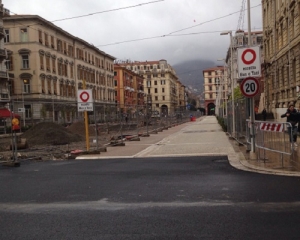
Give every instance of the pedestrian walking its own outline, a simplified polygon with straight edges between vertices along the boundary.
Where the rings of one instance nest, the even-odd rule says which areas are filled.
[[[264,121],[266,121],[267,113],[266,109],[264,108],[262,112],[263,120]]]
[[[285,114],[281,115],[281,119],[282,118],[286,117],[288,122],[292,125],[288,127],[288,131],[290,135],[290,140],[291,146],[297,147],[297,132],[298,128],[297,125],[299,121],[299,117],[300,115],[296,110],[293,103],[291,103],[288,108]]]

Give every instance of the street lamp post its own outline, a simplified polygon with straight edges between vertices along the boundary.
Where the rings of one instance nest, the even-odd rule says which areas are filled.
[[[221,87],[220,78],[220,72],[219,70],[215,72],[217,77],[215,78],[216,92],[215,109],[215,114],[218,116],[220,116],[220,112],[219,110],[221,106],[221,96],[220,92],[221,88],[220,85]]]
[[[235,137],[235,100],[234,96],[235,82],[233,74],[233,46],[232,31],[224,31],[226,32],[221,32],[220,35],[230,35],[230,57],[231,61],[230,68],[230,77],[231,87],[232,105],[232,136]]]
[[[221,75],[222,81],[222,102],[224,106],[223,109],[223,117],[227,116],[227,99],[228,91],[227,80],[224,79],[227,79],[227,76],[225,76],[225,71],[226,59],[217,59],[217,61],[223,61],[223,70]]]

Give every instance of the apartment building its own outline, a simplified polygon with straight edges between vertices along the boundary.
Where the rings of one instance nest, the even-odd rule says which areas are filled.
[[[7,56],[7,52],[4,46],[5,31],[3,25],[3,17],[4,17],[9,14],[9,10],[8,10],[3,7],[2,0],[0,0],[0,109],[7,108],[9,107],[9,102],[10,100],[9,95],[8,80],[8,76],[5,63],[6,61]],[[0,117],[1,119],[1,114]]]
[[[184,85],[179,81],[177,81],[178,96],[178,100],[177,107],[178,105],[181,111],[182,111],[186,109],[187,104],[187,100],[188,96],[185,85]]]
[[[142,76],[118,64],[115,64],[114,67],[115,91],[115,100],[117,107],[117,111],[122,114],[126,114],[128,116],[134,116],[138,112],[144,110],[145,104],[145,96],[143,82],[144,80]]]
[[[219,66],[210,68],[203,70],[204,88],[204,107],[207,115],[214,115],[216,112],[216,106],[220,106],[222,101],[222,103],[227,101],[227,96],[228,90],[227,92],[228,87],[227,83],[226,78],[224,75],[224,67],[222,66]]]
[[[265,77],[265,104],[268,111],[272,111],[276,119],[280,119],[280,115],[285,112],[290,102],[296,102],[296,108],[300,107],[299,99],[300,93],[300,0],[262,0],[263,16],[263,23],[265,66],[264,79]]]
[[[175,112],[180,110],[185,109],[185,94],[181,94],[183,86],[178,79],[175,70],[171,66],[166,60],[161,60],[157,61],[147,61],[143,62],[133,61],[135,62],[127,61],[122,61],[117,64],[124,66],[134,72],[143,76],[144,80],[144,90],[147,96],[147,105],[151,105],[155,112],[159,113],[163,116],[169,114],[175,113]]]
[[[14,109],[23,109],[25,119],[31,122],[43,119],[50,119],[56,122],[61,122],[61,118],[65,121],[70,122],[82,115],[82,112],[77,112],[77,89],[91,89],[95,103],[101,103],[115,106],[114,72],[113,67],[114,57],[100,50],[84,40],[74,36],[39,16],[35,15],[11,15],[4,18],[4,26],[6,35],[4,40],[8,55],[6,66],[12,77],[10,86],[11,90],[11,97],[14,103]],[[64,107],[55,107],[59,105]]]

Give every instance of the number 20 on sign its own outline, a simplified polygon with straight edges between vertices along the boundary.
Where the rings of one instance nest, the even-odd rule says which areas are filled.
[[[259,91],[259,82],[256,78],[250,77],[249,78],[245,78],[240,85],[240,87],[242,94],[246,97],[250,98],[255,96]]]

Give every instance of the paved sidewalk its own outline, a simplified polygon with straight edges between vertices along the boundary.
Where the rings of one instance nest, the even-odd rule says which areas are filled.
[[[140,141],[125,141],[125,146],[107,146],[107,152],[101,152],[100,155],[81,155],[75,159],[97,159],[120,158],[162,157],[167,157],[172,156],[176,157],[185,156],[228,156],[229,161],[232,166],[240,170],[257,172],[261,173],[294,176],[300,176],[300,172],[296,171],[289,171],[286,169],[281,169],[269,167],[264,162],[256,160],[250,159],[248,153],[238,146],[234,140],[230,140],[226,133],[222,129],[215,116],[203,116],[194,122],[190,122],[170,128],[156,134],[152,134],[148,137],[140,137]]]

